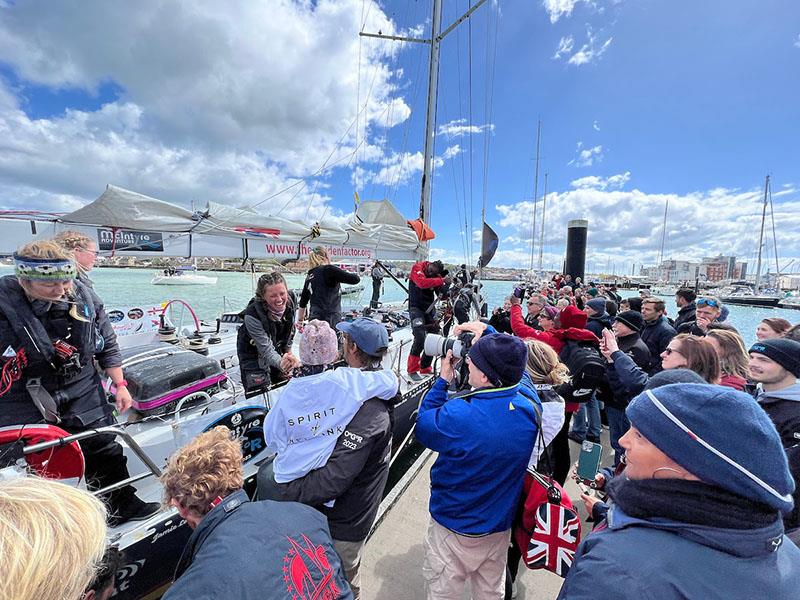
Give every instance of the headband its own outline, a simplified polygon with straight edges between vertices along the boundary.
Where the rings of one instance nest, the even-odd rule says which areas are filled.
[[[72,280],[77,277],[77,270],[74,262],[70,259],[38,258],[21,256],[15,252],[13,255],[15,266],[15,273],[17,277],[29,280],[46,281],[57,281]]]

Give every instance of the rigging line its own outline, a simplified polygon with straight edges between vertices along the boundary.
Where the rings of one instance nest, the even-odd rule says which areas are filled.
[[[469,220],[467,233],[469,246],[469,264],[473,265],[473,247],[472,232],[473,228],[474,174],[473,151],[473,136],[469,137]],[[472,73],[472,56],[473,52],[472,19],[468,19],[468,124],[471,128],[473,124],[472,95],[473,90]],[[470,1],[470,8],[472,2]]]
[[[453,186],[455,194],[455,204],[457,211],[457,222],[460,227],[461,217],[461,207],[459,201],[459,191],[456,174],[455,158],[449,162],[450,164],[453,181]],[[466,262],[466,254],[465,233],[461,233],[460,237],[459,235]],[[448,147],[450,147],[453,136],[452,136],[449,131],[445,133]],[[446,99],[443,95],[443,112],[446,116],[448,113]],[[444,118],[445,122],[449,122],[447,118]]]
[[[355,135],[355,145],[357,149],[359,136],[359,117],[361,109],[360,104],[361,70],[363,37],[358,36],[359,40],[358,49],[357,76],[357,84],[356,107],[355,116],[356,120]],[[364,25],[364,16],[366,0],[362,0],[362,32]],[[354,154],[355,161],[354,168],[357,168],[358,162],[358,158],[355,149]],[[359,178],[355,178],[356,193],[359,188]]]
[[[496,69],[496,63],[497,41],[499,26],[499,0],[498,1],[498,11],[494,21],[495,26],[494,31],[494,40],[492,45],[491,40],[491,11],[487,11],[487,46],[486,50],[487,62],[487,68],[491,65],[491,69],[487,70],[486,77],[485,104],[486,124],[491,123],[493,114],[493,102],[494,80]],[[491,139],[491,135],[485,135],[484,140],[484,159],[483,182],[482,215],[482,224],[485,220],[486,203],[488,192],[489,168],[490,143]],[[492,56],[491,62],[489,63],[490,52]]]
[[[471,234],[468,229],[466,220],[467,210],[466,175],[464,153],[463,149],[459,154],[459,159],[461,174],[461,197],[456,199],[457,202],[461,202],[463,206],[464,225],[463,234],[465,236],[469,235],[471,240]],[[461,70],[461,54],[460,27],[456,29],[456,42],[458,93],[458,109],[457,113],[460,121],[464,106],[462,94],[462,86],[463,80]],[[465,263],[470,264],[470,258],[468,250],[468,245],[472,243],[464,238]],[[461,214],[459,214],[459,229],[461,226]]]
[[[530,264],[530,270],[533,270],[534,248],[536,221],[536,202],[538,198],[538,180],[540,157],[541,120],[537,119],[537,126],[536,148],[535,165],[534,181],[533,192],[533,210],[531,230]]]

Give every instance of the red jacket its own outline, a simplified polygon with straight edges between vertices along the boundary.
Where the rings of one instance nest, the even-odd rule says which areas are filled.
[[[443,277],[428,277],[426,273],[429,261],[421,261],[414,264],[409,275],[409,308],[416,308],[425,311],[432,305],[435,300],[434,289],[443,286],[445,282]]]

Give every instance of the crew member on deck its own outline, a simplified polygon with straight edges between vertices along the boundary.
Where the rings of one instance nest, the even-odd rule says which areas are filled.
[[[256,288],[256,293],[247,306],[240,314],[244,321],[238,332],[237,348],[242,380],[246,394],[257,393],[264,390],[270,385],[286,379],[288,371],[300,365],[300,360],[291,353],[294,330],[295,298],[293,293],[288,290],[285,279],[280,273],[274,271],[260,276]]]
[[[408,374],[420,373],[425,374],[431,374],[432,357],[422,355],[425,337],[434,324],[434,318],[436,295],[438,289],[450,284],[452,280],[445,270],[441,261],[420,261],[413,265],[409,278],[409,295],[408,302],[413,334],[413,342],[408,359],[407,366]]]
[[[108,403],[95,360],[115,386],[116,409],[122,414],[130,408],[132,399],[123,376],[121,356],[111,324],[98,297],[87,287],[76,280],[77,270],[71,253],[53,241],[34,241],[20,248],[14,255],[16,274],[0,278],[0,341],[3,369],[9,376],[0,390],[0,426],[53,423],[72,434],[114,424],[113,405]],[[123,449],[111,433],[81,439],[80,444],[84,453],[86,481],[93,488],[106,487],[129,477]],[[113,526],[128,520],[143,520],[158,511],[159,503],[145,503],[136,496],[134,488],[127,486],[111,492],[104,499],[109,505],[109,523]]]
[[[309,318],[327,321],[333,329],[342,320],[341,297],[341,284],[360,284],[360,278],[357,274],[348,272],[330,263],[326,249],[318,245],[309,255],[310,268],[307,275],[299,301],[298,322],[304,322],[306,315],[306,308],[310,300]]]

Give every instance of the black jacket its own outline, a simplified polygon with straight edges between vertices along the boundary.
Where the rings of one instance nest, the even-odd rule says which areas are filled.
[[[353,595],[343,573],[339,557],[335,550],[323,515],[311,508],[298,503],[268,501],[250,502],[245,492],[241,490],[228,496],[205,516],[193,532],[183,552],[176,571],[176,580],[164,596],[164,600],[198,600],[206,598],[234,598],[242,600],[289,600],[300,598],[330,598],[338,600],[352,599]]]
[[[64,427],[79,429],[89,426],[101,426],[113,423],[112,408],[101,385],[101,378],[95,366],[95,357],[102,368],[122,366],[122,359],[112,326],[97,295],[78,281],[73,282],[73,301],[77,312],[84,320],[74,318],[69,312],[71,305],[65,302],[49,302],[38,300],[30,301],[15,276],[0,277],[0,345],[4,351],[9,348],[18,353],[23,349],[28,360],[21,376],[0,399],[0,425],[43,423],[43,416],[35,406],[26,386],[31,379],[40,378],[42,386],[55,400]],[[60,338],[77,348],[80,367],[69,371],[60,370],[53,342]]]
[[[602,339],[604,329],[611,329],[613,321],[612,317],[606,312],[597,316],[589,316],[587,323],[586,328],[593,333],[600,339]]]
[[[674,321],[673,326],[676,331],[679,331],[680,326],[687,322],[695,320],[695,316],[696,306],[695,301],[679,309],[677,316]]]
[[[273,383],[281,377],[275,360],[270,361],[268,345],[274,350],[273,358],[277,355],[277,360],[285,353],[291,350],[294,333],[294,321],[295,307],[294,296],[291,292],[282,318],[278,322],[270,318],[263,300],[253,297],[246,308],[238,315],[244,319],[244,324],[240,326],[237,335],[237,353],[242,373],[243,384],[248,388],[247,373],[258,372],[266,373],[268,368]]]
[[[365,402],[347,426],[344,433],[339,437],[332,453],[325,466],[310,472],[303,477],[277,486],[283,500],[292,500],[316,507],[327,516],[332,538],[339,541],[358,542],[365,540],[375,519],[388,476],[392,436],[390,412],[390,406],[386,401],[375,398]],[[322,506],[331,500],[335,500],[334,506],[330,508]]]
[[[677,333],[675,329],[669,325],[666,317],[662,316],[652,322],[645,321],[644,329],[640,333],[641,339],[647,346],[651,355],[650,367],[646,371],[652,374],[661,370],[661,360],[660,355],[664,350],[672,339]]]
[[[644,370],[649,366],[651,357],[649,350],[638,334],[632,334],[618,339],[619,352],[612,354],[613,362],[607,364],[606,368],[610,387],[612,392],[612,397],[604,399],[607,403],[620,410],[624,410],[632,398],[642,391],[648,379]]]
[[[322,265],[309,270],[299,300],[299,308],[306,308],[310,300],[311,307],[309,313],[311,319],[327,320],[331,317],[341,313],[341,283],[357,284],[361,281],[358,274],[348,272],[333,265]]]

